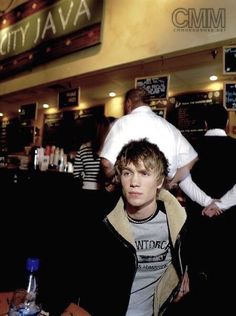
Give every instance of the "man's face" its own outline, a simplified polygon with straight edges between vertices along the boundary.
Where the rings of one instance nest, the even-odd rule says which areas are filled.
[[[152,170],[147,170],[144,165],[142,161],[138,164],[140,165],[136,166],[132,163],[128,164],[121,172],[121,183],[124,196],[127,202],[128,207],[139,210],[147,207],[156,204],[156,196],[157,190],[163,185],[161,180],[158,184],[156,171]]]

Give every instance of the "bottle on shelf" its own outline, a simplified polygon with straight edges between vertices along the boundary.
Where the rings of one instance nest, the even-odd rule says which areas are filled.
[[[38,147],[36,146],[32,146],[29,153],[29,164],[28,166],[30,170],[38,170],[39,166],[37,165],[39,165],[38,156]]]
[[[11,301],[9,312],[9,316],[37,316],[39,315],[41,310],[40,308],[36,303],[37,288],[37,284],[36,275],[39,268],[39,259],[37,258],[28,258],[26,264],[26,268],[28,276],[28,282],[27,289],[22,289],[16,290],[13,296],[12,303]]]

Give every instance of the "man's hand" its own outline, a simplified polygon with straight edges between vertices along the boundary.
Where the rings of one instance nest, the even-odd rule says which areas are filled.
[[[216,216],[218,216],[224,212],[215,204],[216,201],[220,201],[218,200],[213,200],[209,205],[202,210],[202,215],[205,216],[211,217]]]
[[[189,278],[187,270],[184,274],[180,288],[178,293],[173,302],[177,302],[181,300],[183,297],[184,296],[189,293],[190,289],[189,284]]]
[[[175,181],[172,177],[172,179],[167,178],[166,185],[166,189],[169,190],[176,189],[178,187],[178,183],[176,182]]]
[[[106,191],[109,192],[114,192],[116,188],[116,187],[115,183],[109,182],[105,182],[105,185],[104,186]]]

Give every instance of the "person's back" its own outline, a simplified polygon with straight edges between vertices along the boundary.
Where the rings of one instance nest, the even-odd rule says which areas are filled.
[[[190,273],[196,281],[193,285],[193,293],[199,293],[196,297],[195,306],[202,315],[209,315],[210,312],[216,315],[222,315],[222,311],[226,312],[227,305],[230,310],[231,293],[228,290],[228,285],[229,279],[236,278],[235,272],[233,273],[235,262],[230,255],[231,250],[234,245],[234,237],[236,206],[234,206],[217,216],[210,218],[206,216],[202,216],[202,206],[194,202],[187,198],[186,209],[188,214],[189,236]],[[233,187],[236,182],[236,169],[235,165],[236,157],[235,151],[236,147],[236,140],[228,136],[225,131],[226,128],[228,115],[226,109],[221,105],[211,105],[206,108],[205,119],[207,127],[207,133],[196,143],[196,149],[198,153],[199,159],[193,167],[191,172],[193,180],[202,190],[214,198],[219,199],[229,190]]]
[[[88,124],[85,128],[87,132],[84,135],[83,139],[84,141],[77,152],[74,164],[74,179],[80,183],[81,187],[79,200],[81,205],[86,205],[86,213],[93,209],[93,206],[96,206],[96,209],[100,209],[105,212],[100,212],[96,215],[102,218],[117,200],[117,191],[110,195],[105,189],[105,181],[101,166],[101,159],[99,156],[99,152],[105,137],[114,119],[111,117],[100,116],[96,118],[95,123],[92,127]],[[102,204],[103,208],[97,207]]]
[[[87,142],[87,143],[82,144],[77,152],[75,159],[74,166],[74,179],[78,178],[82,183],[82,189],[92,190],[96,190],[99,189],[99,184],[100,162],[100,157],[94,153],[91,142]]]
[[[221,105],[212,105],[207,107],[206,112],[205,119],[207,126],[207,132],[199,141],[196,145],[196,150],[198,153],[199,159],[193,168],[191,173],[194,181],[199,187],[209,195],[215,198],[221,198],[236,182],[236,170],[235,166],[236,156],[235,152],[236,148],[236,140],[225,133],[228,115],[226,109]]]
[[[82,189],[88,191],[88,190],[93,191],[98,190],[99,188],[98,178],[100,170],[100,159],[96,151],[95,143],[97,126],[96,119],[92,117],[87,119],[81,124],[80,139],[80,145],[75,157],[73,174],[75,180],[78,180]]]
[[[228,136],[204,136],[199,143],[197,149],[196,147],[199,156],[199,160],[194,167],[191,173],[194,181],[199,185],[199,187],[209,195],[215,198],[219,198],[225,194],[235,183],[235,175],[234,166],[236,159],[235,155],[236,145],[236,140]],[[215,181],[218,179],[220,181]]]
[[[73,174],[75,179],[78,179],[81,183],[82,189],[87,190],[100,190],[103,186],[101,175],[101,160],[99,156],[99,152],[104,141],[105,136],[109,130],[111,124],[108,118],[104,116],[100,116],[95,119],[92,123],[85,125],[81,135],[82,143],[78,151],[77,151],[74,163],[74,170]]]
[[[155,114],[148,105],[144,103],[145,97],[142,93],[142,89],[131,89],[126,93],[132,96],[126,95],[126,103],[133,97],[132,92],[138,101],[133,101],[132,105],[126,105],[126,111],[128,114],[120,118],[115,122],[106,139],[100,157],[108,159],[113,165],[118,153],[125,143],[126,143],[130,140],[138,140],[145,137],[151,142],[157,144],[160,149],[164,152],[170,164],[169,173],[169,177],[171,178],[175,175],[177,168],[184,166],[187,163],[196,158],[197,154],[183,136],[179,130],[166,120]]]

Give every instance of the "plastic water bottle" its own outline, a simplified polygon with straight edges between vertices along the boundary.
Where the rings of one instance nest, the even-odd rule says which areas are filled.
[[[28,275],[28,285],[26,290],[22,290],[22,289],[15,292],[10,308],[9,312],[9,316],[36,316],[40,314],[40,307],[36,304],[37,286],[36,274],[39,268],[39,259],[37,258],[28,258],[26,264],[26,268]],[[21,290],[21,299],[19,299],[19,296]],[[16,295],[18,292],[18,298]]]

